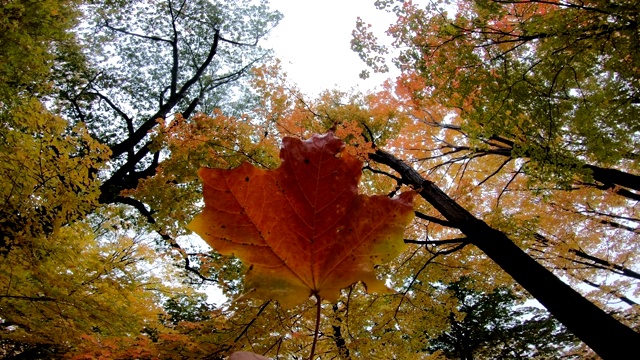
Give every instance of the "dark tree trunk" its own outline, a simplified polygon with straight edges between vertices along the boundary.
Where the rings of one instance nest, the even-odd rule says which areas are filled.
[[[389,166],[399,173],[406,184],[412,186],[453,225],[466,235],[469,240],[511,276],[545,307],[575,335],[604,359],[623,359],[637,352],[637,346],[640,342],[640,335],[611,316],[582,296],[533,259],[511,241],[504,233],[492,228],[483,221],[476,218],[458,204],[431,182],[423,178],[412,168],[392,155],[378,149],[376,153],[370,154],[370,160]]]
[[[614,187],[616,185],[627,187],[627,188],[640,191],[640,176],[609,168],[604,168],[593,165],[585,165],[584,168],[591,170],[593,178],[608,188]]]
[[[336,346],[339,352],[340,359],[347,360],[351,360],[350,353],[349,348],[348,348],[345,340],[342,334],[341,328],[342,320],[338,313],[338,305],[334,304],[332,308],[335,316],[335,322],[332,326],[333,334],[333,339]]]

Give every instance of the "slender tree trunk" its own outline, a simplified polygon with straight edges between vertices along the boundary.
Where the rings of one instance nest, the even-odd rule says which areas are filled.
[[[584,168],[591,170],[594,180],[601,182],[607,187],[613,187],[616,185],[627,187],[627,188],[640,191],[640,176],[639,176],[611,168],[605,168],[593,165],[585,165]]]
[[[504,233],[492,228],[483,221],[476,218],[447,195],[434,184],[423,178],[412,168],[392,155],[380,150],[370,155],[372,161],[390,166],[401,175],[403,181],[418,190],[420,195],[439,211],[450,223],[462,231],[470,240],[474,244],[511,276],[545,307],[575,335],[604,359],[623,359],[637,352],[640,341],[640,334],[621,323],[585,298],[528,255],[511,241]]]
[[[341,328],[342,324],[342,319],[339,314],[339,309],[337,304],[334,304],[332,309],[334,313],[334,324],[332,325],[333,335],[333,339],[336,346],[338,350],[340,359],[345,360],[351,360],[350,353],[345,340],[342,334]]]

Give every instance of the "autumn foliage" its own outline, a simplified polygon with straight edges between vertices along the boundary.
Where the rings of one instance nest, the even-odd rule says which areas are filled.
[[[283,16],[263,1],[159,0],[3,0],[0,29],[0,357],[10,359],[197,359],[254,358],[377,359],[514,358],[621,359],[637,352],[640,284],[638,112],[640,80],[640,7],[636,0],[541,1],[537,0],[375,1],[375,6],[396,18],[386,30],[390,43],[365,19],[358,19],[351,44],[371,72],[386,72],[394,65],[400,73],[371,92],[328,90],[313,96],[287,78],[283,65],[262,48],[262,40]]]
[[[313,295],[335,303],[342,289],[357,281],[364,281],[368,290],[377,292],[386,290],[384,283],[376,278],[374,266],[390,261],[405,249],[403,238],[404,229],[413,219],[412,192],[406,192],[396,199],[380,196],[358,195],[358,184],[361,174],[362,163],[346,152],[343,141],[328,133],[321,136],[315,135],[304,141],[294,138],[284,138],[280,155],[282,162],[276,170],[263,170],[246,163],[233,170],[203,169],[199,173],[204,183],[205,209],[189,226],[221,254],[235,254],[250,268],[245,280],[249,295],[266,300],[275,299],[287,309],[300,304]]]

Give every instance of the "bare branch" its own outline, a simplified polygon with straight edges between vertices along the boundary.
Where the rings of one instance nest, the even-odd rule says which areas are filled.
[[[156,119],[165,117],[186,94],[193,84],[197,82],[210,64],[217,52],[219,36],[219,32],[217,30],[214,35],[214,40],[211,46],[207,57],[191,78],[186,81],[177,93],[171,95],[159,110],[147,120],[130,136],[125,140],[115,145],[111,146],[112,158],[117,157],[132,147],[139,143],[156,124]]]
[[[436,246],[448,244],[461,244],[459,243],[468,244],[472,242],[467,238],[465,237],[461,238],[452,239],[438,240],[422,240],[404,239],[404,243],[408,244],[431,245],[436,245]]]
[[[130,117],[114,103],[105,95],[97,91],[93,92],[86,92],[87,95],[93,95],[98,97],[107,103],[109,107],[113,110],[125,120],[129,134],[131,134],[134,132],[133,123],[133,119]]]
[[[239,341],[242,337],[248,330],[249,328],[257,319],[269,304],[272,300],[267,300],[266,302],[262,304],[257,313],[252,319],[243,329],[239,335],[235,338],[233,342],[235,343]]]
[[[475,186],[478,187],[479,187],[491,178],[498,174],[512,159],[511,158],[507,158],[496,170],[479,183]]]
[[[168,234],[160,230],[155,230],[171,247],[179,252],[183,258],[184,262],[184,269],[195,275],[204,282],[218,283],[217,280],[205,276],[199,272],[199,270],[193,267],[188,253]],[[128,197],[118,197],[116,202],[123,204],[129,205],[133,207],[146,219],[149,224],[156,224],[156,221],[152,214],[143,203],[135,199]]]
[[[165,39],[160,37],[140,34],[131,32],[121,28],[117,28],[112,26],[107,22],[105,22],[103,26],[113,31],[132,36],[149,40],[166,42],[171,43],[171,40]]]
[[[244,43],[231,40],[221,37],[220,36],[220,41],[221,41],[235,45],[240,46],[255,46],[257,45],[260,38],[258,36],[255,40],[254,43]]]
[[[415,216],[421,219],[429,221],[445,227],[456,228],[449,221],[439,218],[427,215],[421,212],[417,211],[415,211]]]
[[[402,184],[402,179],[392,174],[385,172],[385,171],[373,168],[369,165],[367,165],[362,169],[364,170],[368,170],[372,172],[372,173],[384,175],[391,178],[397,182],[398,184]]]
[[[29,301],[42,302],[57,301],[57,299],[50,297],[43,296],[33,297],[28,296],[10,295],[0,295],[0,298],[10,299],[21,300]]]
[[[613,296],[631,306],[638,306],[639,304],[627,297],[623,295],[618,294],[618,292],[614,290],[610,290],[605,292]],[[582,279],[583,282],[593,287],[600,289],[602,289],[602,285],[592,282],[586,279]]]

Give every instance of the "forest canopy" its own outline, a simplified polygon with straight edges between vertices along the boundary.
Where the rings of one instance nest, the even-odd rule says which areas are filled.
[[[350,45],[363,61],[363,76],[397,67],[399,75],[367,93],[329,89],[314,97],[289,80],[277,56],[262,43],[283,16],[266,1],[150,0],[0,0],[0,236],[0,357],[8,359],[225,359],[259,355],[273,359],[401,359],[592,358],[619,359],[634,353],[639,340],[640,166],[638,160],[640,93],[640,6],[633,0],[545,1],[536,0],[374,1],[371,5],[396,17],[386,33],[393,41],[380,41],[365,18],[355,22]],[[211,288],[222,293],[221,304],[207,301]]]

